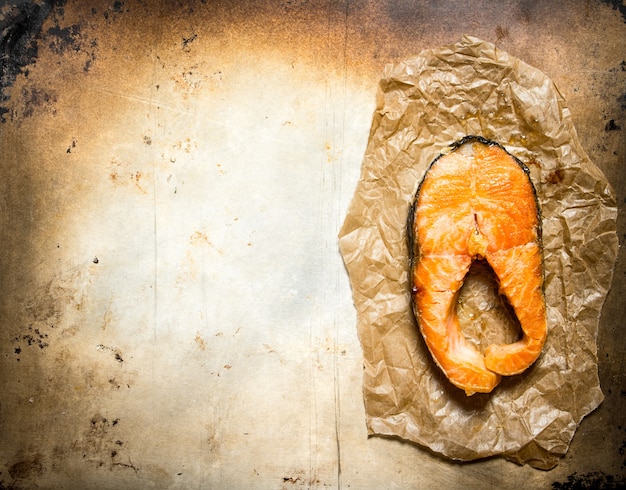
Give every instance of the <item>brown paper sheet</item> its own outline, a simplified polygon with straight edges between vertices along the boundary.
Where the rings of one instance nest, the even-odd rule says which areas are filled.
[[[454,460],[469,460],[500,455],[515,462],[543,469],[553,468],[567,451],[579,422],[602,402],[603,395],[599,385],[596,348],[599,315],[612,278],[617,249],[615,196],[603,174],[589,159],[578,140],[566,102],[548,76],[488,43],[466,36],[457,44],[424,51],[418,56],[386,67],[379,87],[377,104],[359,181],[338,240],[349,275],[358,318],[357,328],[364,355],[364,396],[369,434],[401,437]],[[549,330],[547,342],[539,360],[524,374],[504,379],[492,393],[467,396],[448,382],[429,356],[411,313],[408,283],[408,251],[405,226],[409,205],[429,163],[451,143],[470,133],[497,141],[529,167],[542,209],[545,287]],[[457,310],[466,336],[479,343],[482,330],[496,337],[501,310],[494,282],[478,270],[466,279]]]

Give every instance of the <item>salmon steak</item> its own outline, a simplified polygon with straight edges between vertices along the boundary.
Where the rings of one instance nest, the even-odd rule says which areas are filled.
[[[532,365],[540,355],[547,336],[546,308],[543,287],[540,209],[527,167],[495,142],[476,136],[467,136],[455,143],[430,164],[418,189],[410,209],[407,230],[409,245],[412,308],[426,345],[436,363],[452,384],[465,391],[468,396],[477,393],[489,393],[499,384],[501,377],[520,374]],[[499,294],[507,300],[520,324],[519,339],[509,344],[494,344],[478,348],[468,341],[461,329],[456,309],[459,293],[472,263],[477,260],[486,261],[497,278]]]

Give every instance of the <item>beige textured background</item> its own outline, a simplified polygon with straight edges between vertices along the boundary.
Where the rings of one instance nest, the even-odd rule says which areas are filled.
[[[415,446],[391,439],[367,438],[361,390],[362,360],[347,277],[335,239],[359,175],[375,102],[376,86],[384,65],[470,34],[492,42],[551,76],[567,100],[583,146],[614,187],[620,207],[619,238],[624,239],[626,128],[626,12],[622,3],[596,0],[548,2],[476,0],[471,2],[409,1],[82,1],[63,2],[7,2],[0,12],[3,23],[27,4],[50,9],[41,27],[24,21],[37,52],[5,89],[0,137],[0,488],[520,488],[570,488],[574,483],[624,481],[626,439],[623,323],[626,268],[622,249],[601,321],[598,343],[602,386],[607,399],[582,423],[566,456],[557,468],[546,473],[497,459],[469,464],[453,464]],[[18,34],[3,24],[4,53]]]

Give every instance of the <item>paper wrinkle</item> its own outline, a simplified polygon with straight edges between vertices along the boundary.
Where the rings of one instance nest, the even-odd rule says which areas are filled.
[[[385,67],[379,87],[369,141],[363,160],[360,179],[339,236],[339,246],[349,274],[357,316],[357,329],[364,356],[363,388],[369,434],[398,437],[419,444],[447,458],[464,461],[501,455],[517,463],[549,470],[565,454],[580,421],[604,399],[598,380],[596,339],[600,312],[611,282],[617,251],[615,194],[600,170],[591,162],[581,146],[564,99],[550,79],[536,69],[487,42],[466,35],[458,44],[423,51],[419,56]],[[522,375],[506,377],[492,393],[469,396],[450,384],[431,358],[420,335],[411,311],[408,277],[407,214],[418,185],[431,161],[451,144],[469,133],[497,141],[528,166],[541,206],[548,337],[540,359]],[[457,309],[461,321],[480,329],[480,322],[498,322],[496,289],[475,281],[466,289],[466,302]]]

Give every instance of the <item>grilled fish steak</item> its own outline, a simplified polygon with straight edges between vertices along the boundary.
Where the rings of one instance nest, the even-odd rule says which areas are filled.
[[[540,354],[547,336],[546,308],[543,287],[540,210],[533,185],[527,168],[495,142],[476,136],[467,136],[451,146],[449,151],[439,156],[432,162],[419,186],[409,213],[408,228],[412,306],[426,344],[436,363],[454,385],[464,390],[468,396],[478,392],[489,393],[497,386],[502,377],[520,374],[533,364]],[[493,270],[499,282],[499,292],[506,297],[521,325],[521,339],[510,344],[485,346],[482,353],[464,337],[455,308],[459,292],[473,260],[485,260]]]

